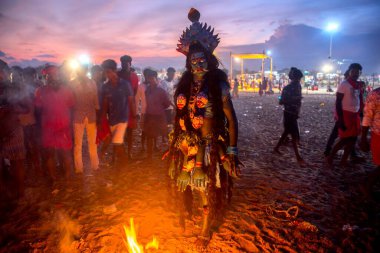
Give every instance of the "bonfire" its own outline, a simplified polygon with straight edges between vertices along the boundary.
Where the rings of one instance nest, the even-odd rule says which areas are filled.
[[[130,226],[129,228],[124,225],[124,229],[126,237],[126,239],[125,243],[128,249],[128,253],[143,253],[145,248],[145,250],[154,249],[158,249],[159,243],[156,237],[153,236],[153,239],[143,247],[142,245],[138,243],[136,230],[134,224],[133,218],[130,218]]]

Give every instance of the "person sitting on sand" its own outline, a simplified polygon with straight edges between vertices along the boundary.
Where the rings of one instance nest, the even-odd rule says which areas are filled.
[[[303,76],[302,72],[299,69],[292,67],[288,75],[291,81],[283,90],[279,101],[280,105],[284,105],[284,131],[281,136],[274,150],[275,153],[280,154],[279,148],[284,142],[289,133],[292,138],[292,142],[297,161],[301,164],[304,164],[304,160],[302,158],[299,153],[298,147],[299,137],[300,139],[298,124],[297,120],[299,116],[301,106],[302,94],[301,92],[302,90],[300,82]]]

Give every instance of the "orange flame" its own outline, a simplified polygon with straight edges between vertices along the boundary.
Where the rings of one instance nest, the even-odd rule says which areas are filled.
[[[129,228],[124,225],[124,230],[126,235],[126,239],[125,243],[128,249],[129,253],[143,253],[144,251],[144,247],[138,243],[136,236],[137,237],[135,230],[133,218],[131,218],[130,221],[130,228]],[[157,238],[153,237],[152,241],[146,244],[145,248],[146,250],[151,249],[158,249],[159,244]]]

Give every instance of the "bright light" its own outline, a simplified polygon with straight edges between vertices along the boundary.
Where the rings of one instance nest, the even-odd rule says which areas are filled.
[[[271,50],[267,50],[266,53],[269,57],[270,56],[272,55],[272,51]]]
[[[238,57],[234,57],[235,62],[240,62],[241,59]]]
[[[80,54],[82,55],[79,55],[78,59],[79,63],[83,65],[87,65],[90,64],[90,59],[89,55],[84,54]]]
[[[339,26],[339,24],[335,23],[329,23],[326,28],[327,31],[330,32],[334,32],[338,30]]]
[[[333,66],[329,64],[327,64],[322,67],[323,72],[328,73],[332,71],[333,70]]]
[[[75,70],[76,69],[80,67],[78,66],[80,66],[78,61],[74,59],[73,59],[69,61],[69,65],[71,69]]]

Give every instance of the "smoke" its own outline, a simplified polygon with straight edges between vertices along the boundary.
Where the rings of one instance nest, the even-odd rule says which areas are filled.
[[[59,249],[61,253],[74,252],[78,251],[77,250],[75,246],[78,244],[74,243],[79,238],[80,232],[80,225],[75,221],[70,218],[66,213],[59,209],[56,213],[56,228],[59,234]]]

